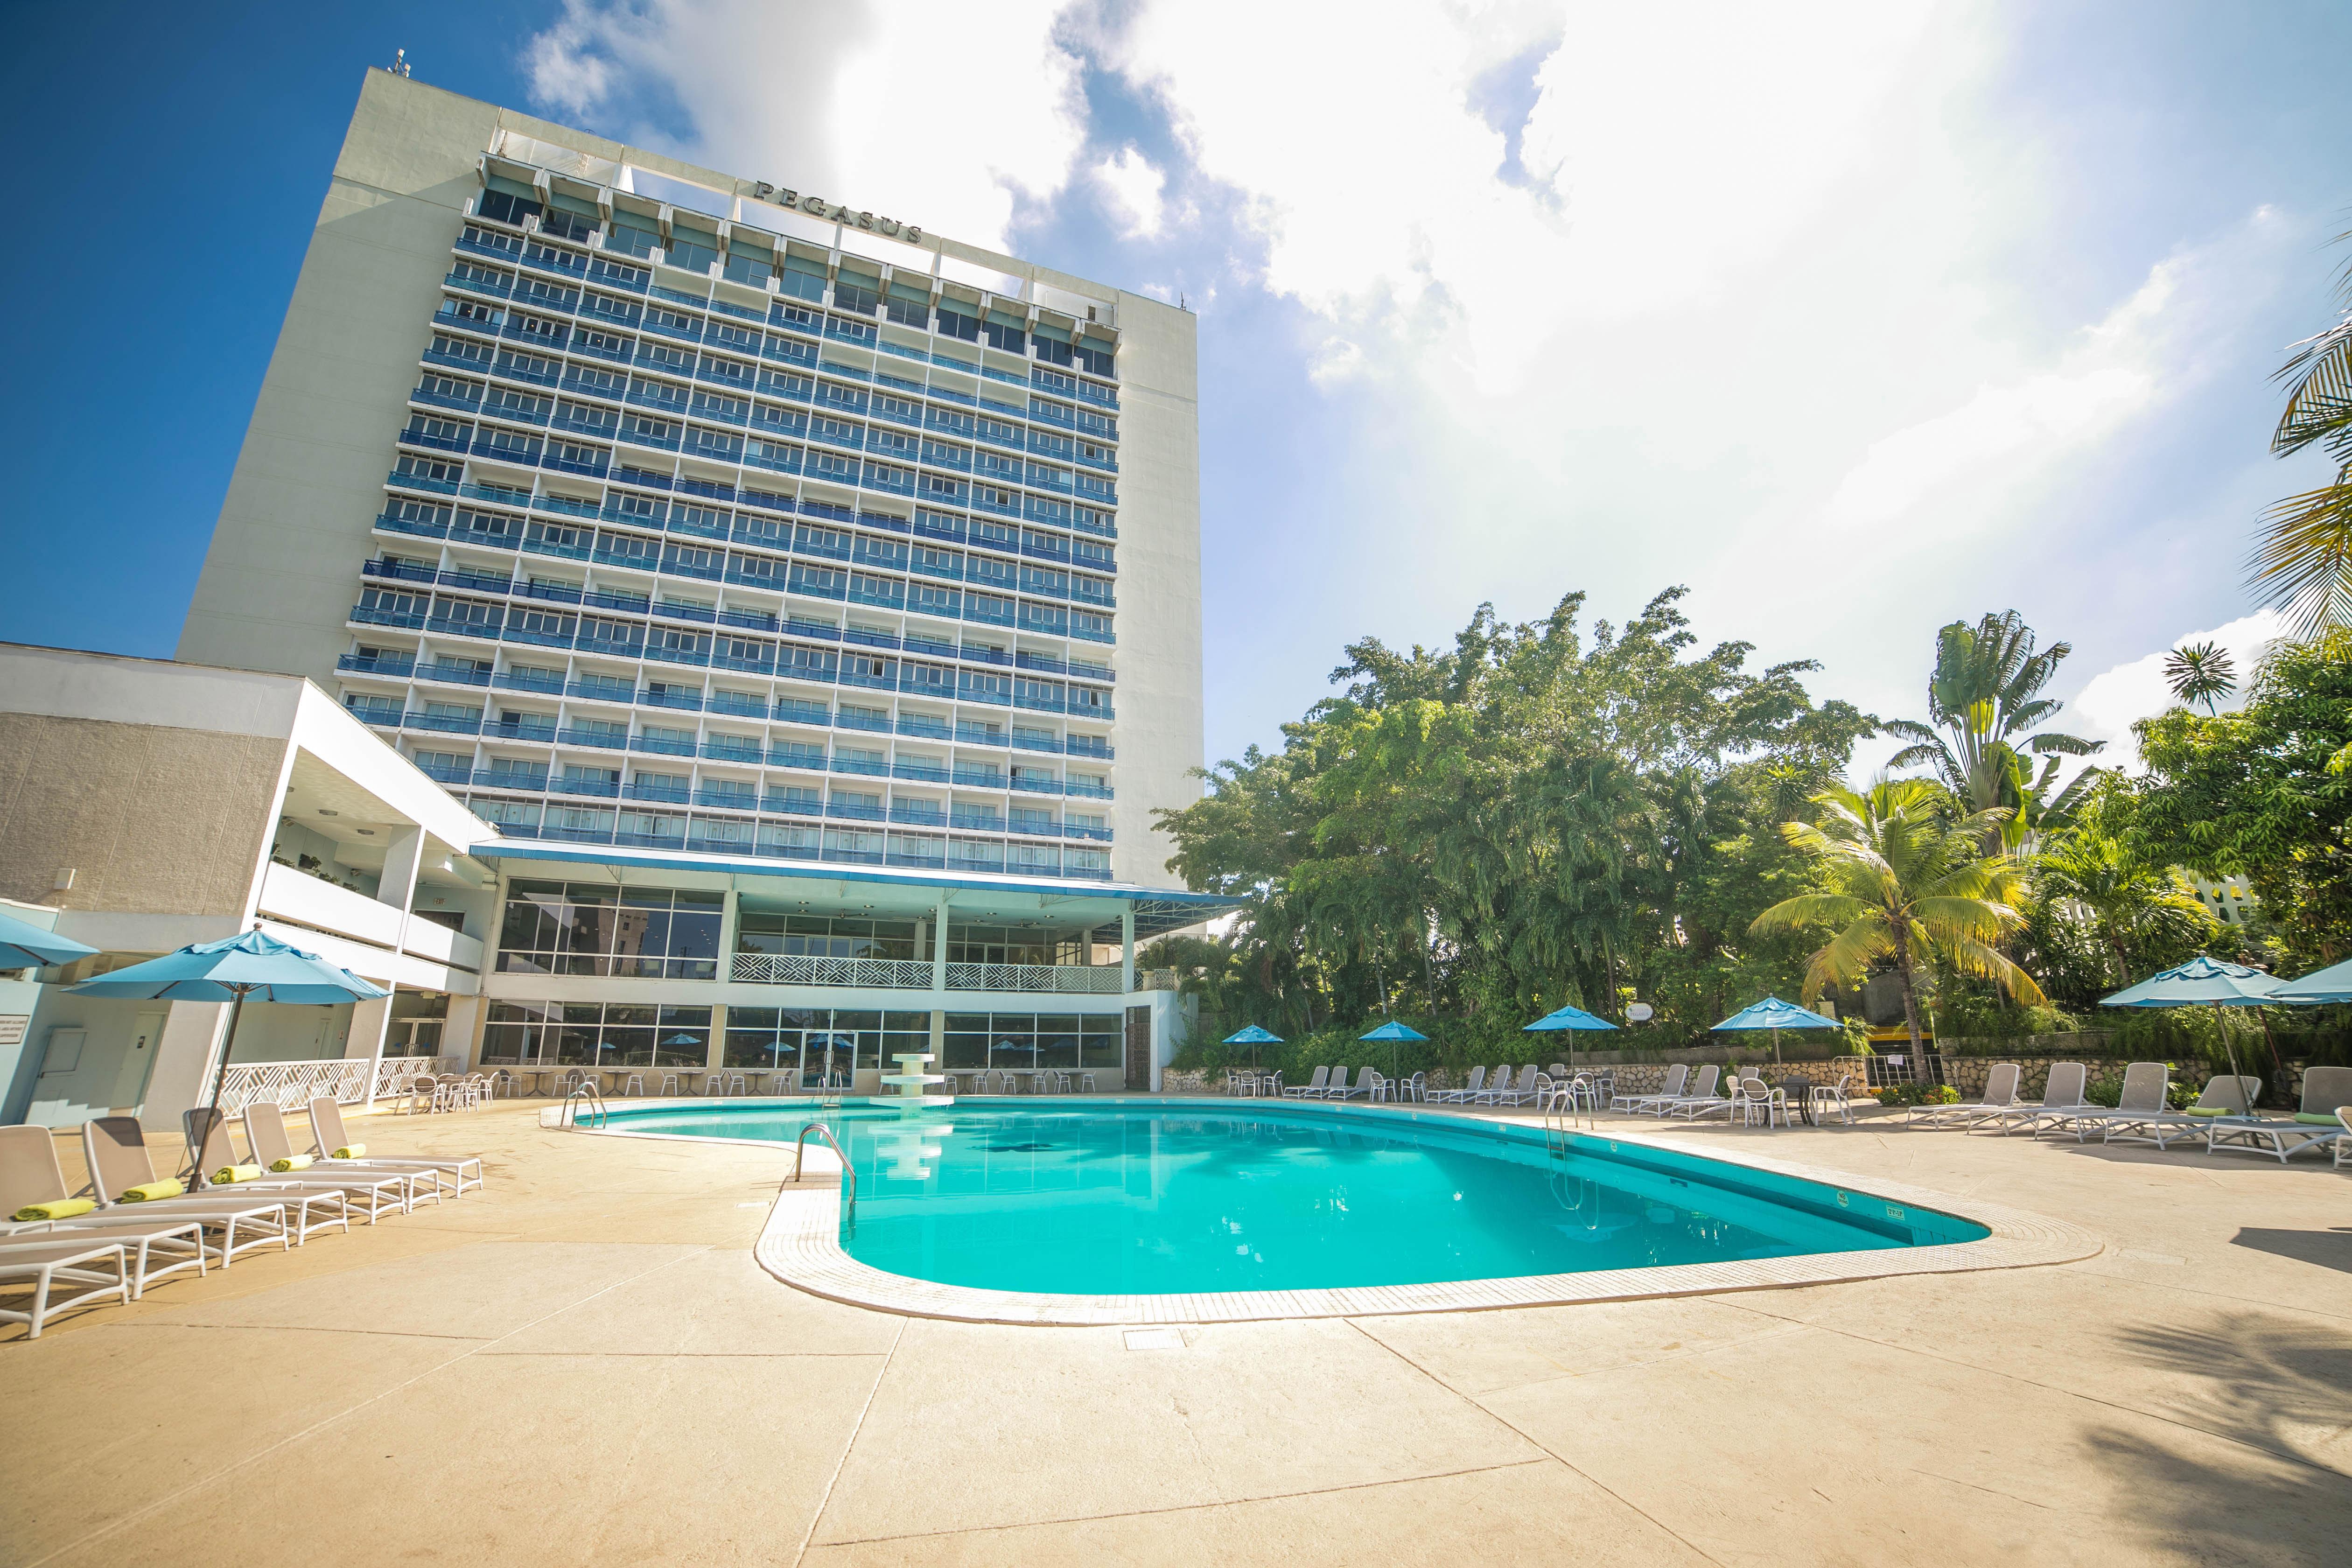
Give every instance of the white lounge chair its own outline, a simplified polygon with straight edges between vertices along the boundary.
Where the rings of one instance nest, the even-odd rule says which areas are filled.
[[[356,1162],[337,1161],[332,1151],[352,1145],[342,1122],[337,1100],[321,1095],[309,1101],[309,1118],[320,1166],[357,1163],[385,1173],[406,1171],[439,1171],[453,1180],[455,1195],[462,1196],[468,1187],[480,1188],[484,1182],[481,1156],[402,1157],[367,1156]]]
[[[2307,1067],[2299,1108],[2291,1117],[2224,1119],[2209,1130],[2209,1152],[2226,1148],[2275,1156],[2283,1164],[2294,1154],[2305,1149],[2332,1151],[2336,1163],[2341,1165],[2346,1128],[2340,1108],[2352,1100],[2352,1067]]]
[[[279,1173],[269,1167],[295,1153],[285,1131],[281,1110],[273,1103],[255,1102],[244,1113],[250,1163],[261,1165],[264,1173],[255,1180],[227,1184],[235,1192],[317,1192],[341,1194],[347,1213],[363,1214],[372,1226],[386,1214],[408,1214],[425,1195],[439,1198],[438,1173],[378,1170],[353,1162]],[[236,1163],[233,1142],[225,1118],[205,1140],[205,1152],[198,1171],[206,1180],[225,1163]]]
[[[1473,1098],[1473,1103],[1502,1103],[1504,1096],[1511,1091],[1515,1072],[1514,1066],[1507,1063],[1496,1068],[1489,1077],[1484,1089]]]
[[[213,1257],[225,1268],[241,1253],[274,1245],[285,1250],[306,1240],[312,1227],[347,1225],[337,1205],[297,1194],[257,1194],[247,1197],[209,1194],[122,1204],[121,1194],[132,1188],[158,1181],[136,1118],[110,1116],[83,1123],[83,1148],[92,1192],[103,1212],[124,1212],[144,1220],[196,1219],[217,1237]]]
[[[1352,1087],[1327,1087],[1326,1099],[1349,1100],[1360,1097],[1370,1100],[1374,1097],[1380,1076],[1368,1065],[1360,1067],[1356,1082]]]
[[[1969,1127],[1986,1118],[1995,1117],[2017,1108],[2021,1068],[2017,1063],[1999,1063],[1989,1070],[1984,1093],[1978,1102],[1912,1107],[1903,1125],[1906,1127]]]
[[[0,1321],[27,1324],[29,1338],[38,1338],[48,1318],[60,1311],[111,1297],[127,1306],[132,1299],[131,1274],[125,1243],[99,1232],[82,1232],[67,1238],[0,1245],[0,1282],[23,1281],[29,1287],[33,1300],[25,1310],[0,1308]],[[90,1287],[79,1294],[59,1298],[53,1293],[59,1284]]]
[[[1472,1068],[1464,1088],[1431,1091],[1429,1098],[1433,1103],[1465,1103],[1473,1100],[1483,1092],[1487,1069],[1483,1064]]]
[[[2035,1136],[2044,1126],[2057,1131],[2073,1131],[2080,1143],[2092,1129],[2104,1130],[2109,1120],[2144,1118],[2167,1111],[2169,1064],[2159,1062],[2136,1062],[2128,1065],[2116,1108],[2086,1105],[2061,1113],[2053,1113],[2036,1121]]]
[[[1531,1062],[1521,1067],[1517,1079],[1494,1091],[1495,1103],[1517,1105],[1539,1102],[1541,1091],[1538,1082],[1543,1077],[1536,1065]]]
[[[2149,1141],[2162,1149],[2178,1141],[2210,1140],[2212,1128],[2225,1118],[2245,1119],[2260,1095],[2263,1081],[2256,1076],[2212,1075],[2190,1107],[2128,1120],[2109,1119],[2103,1131],[2103,1141]]]
[[[2042,1099],[2038,1102],[2020,1102],[2004,1110],[1980,1118],[1965,1130],[1971,1132],[1989,1127],[2004,1133],[2022,1127],[2032,1131],[2043,1117],[2062,1118],[2087,1107],[2088,1103],[2084,1097],[2087,1078],[2086,1065],[2076,1062],[2053,1063],[2045,1077]]]
[[[1719,1110],[1728,1114],[1729,1100],[1717,1093],[1721,1073],[1720,1066],[1709,1064],[1701,1067],[1691,1092],[1650,1108],[1651,1113],[1665,1116],[1678,1115],[1693,1121]]]
[[[131,1272],[132,1299],[141,1297],[147,1284],[193,1266],[201,1276],[206,1271],[207,1255],[203,1223],[192,1217],[169,1218],[138,1215],[135,1205],[110,1211],[95,1210],[59,1220],[15,1221],[11,1216],[27,1207],[72,1198],[48,1129],[41,1125],[0,1126],[0,1245],[62,1244],[85,1232],[123,1245]]]
[[[1658,1090],[1654,1093],[1612,1093],[1609,1105],[1610,1110],[1646,1113],[1657,1103],[1679,1099],[1689,1079],[1690,1066],[1686,1063],[1676,1063],[1669,1066]]]

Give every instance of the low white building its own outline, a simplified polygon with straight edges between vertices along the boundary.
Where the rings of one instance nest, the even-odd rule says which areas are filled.
[[[126,1002],[72,995],[66,985],[179,947],[257,927],[392,990],[387,1000],[334,1008],[248,1005],[232,1056],[230,1104],[257,1092],[293,1099],[315,1086],[362,1101],[434,1057],[442,1069],[502,1065],[540,1081],[568,1067],[597,1070],[613,1088],[741,1074],[748,1088],[793,1089],[830,1077],[869,1090],[888,1051],[931,1050],[948,1068],[1091,1070],[1101,1087],[1153,1087],[1182,1026],[1177,994],[1138,980],[1134,942],[1222,912],[1230,900],[1169,889],[835,866],[506,839],[307,679],[0,643],[0,752],[10,763],[0,802],[0,895],[14,914],[101,950],[97,956],[0,987],[0,1121],[62,1125],[118,1110],[170,1128],[208,1087],[227,1010],[222,1004]]]

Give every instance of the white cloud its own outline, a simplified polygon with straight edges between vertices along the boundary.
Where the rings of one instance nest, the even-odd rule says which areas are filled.
[[[1163,218],[1165,175],[1131,145],[1097,164],[1092,172],[1126,237],[1151,237],[1160,235]]]
[[[968,10],[873,1],[789,7],[757,0],[567,0],[562,16],[525,47],[534,100],[551,116],[589,120],[611,134],[730,172],[747,174],[893,216],[971,243],[1003,247],[1019,198],[1043,199],[1066,187],[1085,136],[1077,59],[1055,36],[1059,6],[1051,0],[1003,0],[979,23]],[[690,129],[681,141],[659,128],[672,104]]]
[[[2131,724],[2176,706],[2164,675],[2164,661],[2174,648],[2192,643],[2214,642],[2231,657],[2242,690],[2268,650],[2287,630],[2277,613],[2266,609],[2211,629],[2185,632],[2159,649],[2111,668],[2092,678],[2069,707],[2084,736],[2110,742],[2099,761],[2104,764],[2137,769],[2138,762]],[[2240,706],[2240,697],[2218,704],[2225,710]]]

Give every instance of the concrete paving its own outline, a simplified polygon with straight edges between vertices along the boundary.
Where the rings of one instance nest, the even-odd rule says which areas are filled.
[[[141,1304],[67,1315],[35,1342],[0,1333],[0,1563],[2344,1563],[2352,1544],[2352,1173],[2251,1159],[1860,1127],[1770,1132],[1675,1128],[1696,1149],[1732,1141],[1785,1158],[2042,1211],[2096,1231],[2107,1250],[2075,1265],[1612,1304],[1159,1330],[1029,1329],[903,1318],[808,1298],[761,1272],[750,1250],[790,1162],[789,1151],[583,1137],[541,1130],[529,1103],[433,1118],[372,1118],[364,1136],[377,1152],[484,1152],[486,1193],[153,1289]]]

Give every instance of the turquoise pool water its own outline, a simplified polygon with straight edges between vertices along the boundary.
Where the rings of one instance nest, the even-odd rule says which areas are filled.
[[[1206,1292],[1424,1283],[1885,1248],[1983,1238],[1985,1227],[1957,1217],[1702,1158],[1587,1136],[1546,1141],[1539,1129],[1502,1129],[1328,1109],[1133,1100],[1054,1105],[968,1099],[942,1110],[910,1111],[856,1103],[825,1110],[787,1101],[615,1111],[613,1130],[790,1142],[811,1119],[832,1126],[856,1169],[857,1203],[840,1237],[850,1256],[886,1272],[974,1288],[1087,1294]]]

